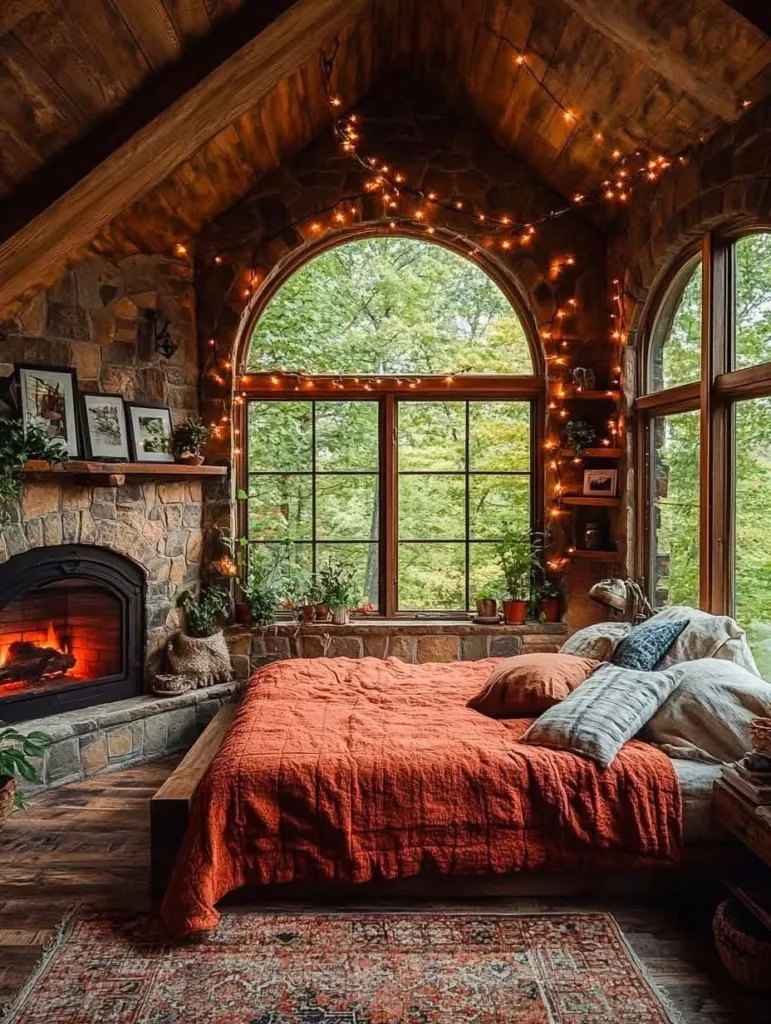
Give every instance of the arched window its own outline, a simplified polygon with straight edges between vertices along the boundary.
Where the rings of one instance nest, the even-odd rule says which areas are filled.
[[[485,584],[497,585],[501,576],[494,545],[507,527],[534,528],[536,521],[534,454],[544,380],[533,375],[534,343],[511,299],[478,264],[440,245],[406,237],[368,237],[331,248],[304,264],[275,291],[254,325],[245,358],[247,379],[242,466],[242,525],[251,558],[279,564],[291,590],[306,590],[309,578],[331,565],[343,565],[354,574],[357,599],[383,614],[466,611]]]
[[[636,402],[646,442],[647,470],[640,494],[646,505],[639,551],[647,568],[650,594],[656,604],[688,603],[717,613],[732,614],[743,625],[762,674],[771,679],[771,547],[768,540],[768,511],[771,506],[771,232],[757,231],[737,236],[709,235],[703,242],[704,262],[697,257],[686,263],[662,298],[652,327],[644,375],[650,391]],[[709,304],[701,317],[701,277]],[[703,338],[703,323],[710,325],[709,336]]]

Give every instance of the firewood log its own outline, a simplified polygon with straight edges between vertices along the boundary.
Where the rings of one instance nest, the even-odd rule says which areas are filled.
[[[72,654],[60,652],[52,648],[42,647],[33,642],[23,641],[16,641],[9,646],[5,665],[0,670],[0,682],[21,681],[19,680],[34,681],[47,676],[62,675],[75,665],[76,659]]]

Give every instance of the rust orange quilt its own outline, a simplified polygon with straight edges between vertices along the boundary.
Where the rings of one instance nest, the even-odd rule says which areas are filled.
[[[360,882],[428,873],[486,874],[539,869],[580,870],[677,860],[681,850],[681,806],[679,785],[668,757],[638,740],[625,745],[612,767],[604,771],[578,756],[517,742],[530,720],[493,720],[464,706],[480,688],[498,659],[448,664],[409,665],[395,659],[339,659],[286,660],[261,669],[252,679],[230,729],[198,788],[188,829],[162,908],[167,927],[177,935],[213,929],[218,922],[217,901],[239,886],[305,880]]]

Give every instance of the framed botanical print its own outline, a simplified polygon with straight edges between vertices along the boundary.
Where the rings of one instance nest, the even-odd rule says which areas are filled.
[[[77,375],[74,369],[66,367],[24,364],[16,364],[15,369],[20,414],[25,423],[32,422],[43,426],[52,439],[59,439],[65,447],[70,458],[78,458],[82,456],[77,396]]]
[[[173,463],[175,460],[173,452],[172,439],[173,428],[170,408],[166,406],[153,406],[145,403],[129,402],[127,406],[129,415],[129,427],[133,458],[135,462],[158,463]]]
[[[129,437],[125,407],[123,397],[119,394],[85,393],[81,395],[84,445],[87,458],[114,461],[128,461],[130,457]]]

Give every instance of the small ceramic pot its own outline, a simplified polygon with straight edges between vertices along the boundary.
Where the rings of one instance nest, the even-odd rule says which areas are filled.
[[[315,608],[314,621],[321,622],[325,622],[329,620],[329,607],[324,603],[318,603],[313,607]]]
[[[490,619],[496,617],[497,613],[497,601],[494,599],[477,599],[476,602],[477,617]]]
[[[15,803],[16,783],[12,776],[0,775],[0,829],[7,820],[14,809]]]
[[[192,466],[199,466],[203,464],[204,460],[204,456],[200,454],[195,454],[191,452],[183,452],[178,457],[177,461],[182,464]]]
[[[186,676],[170,674],[160,674],[155,677],[152,683],[153,692],[157,695],[162,696],[172,696],[186,692],[191,687],[191,681]]]
[[[557,597],[543,599],[539,604],[539,613],[545,622],[555,622],[559,621],[560,605],[560,599]]]
[[[505,624],[521,624],[525,623],[526,619],[528,604],[526,600],[510,600],[503,601],[504,619]]]
[[[345,625],[349,623],[349,611],[347,607],[340,607],[332,609],[332,623],[339,625]]]
[[[302,623],[311,623],[314,621],[315,611],[315,605],[303,605],[300,609],[300,615]]]

